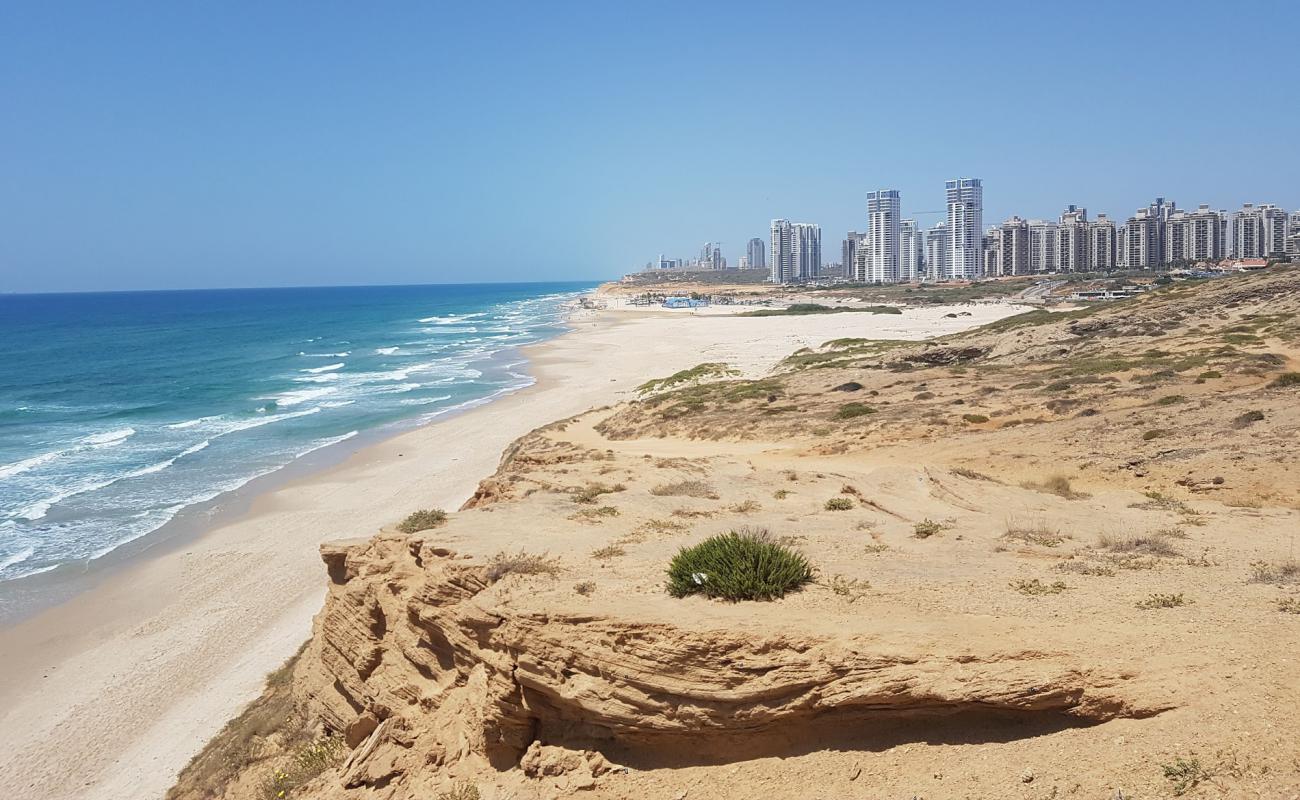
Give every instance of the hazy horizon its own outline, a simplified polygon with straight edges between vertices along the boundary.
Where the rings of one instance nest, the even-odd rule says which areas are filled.
[[[1287,78],[1300,6],[1259,0],[1230,7],[1204,2],[1138,7],[1112,1],[1078,7],[1016,3],[881,7],[834,2],[796,8],[765,3],[623,7],[604,4],[266,7],[238,3],[219,7],[12,3],[0,11],[0,95],[10,113],[0,139],[0,291],[35,292],[604,280],[656,257],[693,257],[705,241],[719,241],[733,266],[750,236],[764,238],[774,217],[821,224],[826,261],[836,261],[844,232],[865,229],[865,192],[881,187],[901,190],[904,217],[943,208],[943,180],[963,176],[983,178],[986,225],[1013,215],[1054,218],[1070,203],[1121,221],[1156,197],[1232,210],[1249,201],[1300,209],[1300,162],[1292,140],[1300,109]]]

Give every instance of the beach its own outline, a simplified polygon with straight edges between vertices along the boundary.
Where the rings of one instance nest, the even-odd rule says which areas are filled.
[[[0,632],[0,699],[8,751],[0,770],[0,794],[8,798],[160,798],[189,758],[262,688],[265,676],[289,658],[309,634],[312,616],[320,609],[326,578],[317,550],[321,541],[368,536],[421,507],[457,508],[495,468],[506,445],[532,429],[585,410],[631,398],[638,384],[706,361],[726,363],[750,377],[763,374],[791,352],[841,337],[919,339],[973,327],[1023,310],[1007,303],[911,309],[899,315],[862,313],[758,318],[626,308],[575,312],[567,334],[525,349],[536,384],[477,408],[353,452],[337,465],[256,497],[244,514],[177,546],[147,552],[89,590]]]

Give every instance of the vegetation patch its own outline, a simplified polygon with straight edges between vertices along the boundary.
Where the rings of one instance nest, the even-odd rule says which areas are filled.
[[[851,402],[840,406],[834,414],[834,418],[838,420],[849,419],[873,414],[877,413],[877,409],[863,403],[857,402]]]
[[[496,554],[489,560],[486,577],[490,583],[494,583],[511,574],[528,575],[556,575],[561,571],[557,560],[546,554],[531,554],[521,551],[512,555],[503,551]]]
[[[592,483],[572,490],[572,498],[574,503],[583,504],[593,504],[601,495],[625,491],[626,487],[622,484],[607,485],[602,483]]]
[[[824,505],[824,509],[828,511],[846,511],[854,509],[854,501],[848,497],[841,496],[828,499]]]
[[[1254,423],[1265,419],[1265,413],[1261,410],[1251,410],[1236,417],[1233,421],[1233,427],[1239,429],[1247,427]]]
[[[1250,582],[1278,585],[1300,584],[1300,561],[1293,559],[1289,559],[1279,562],[1256,561],[1251,563],[1251,575]]]
[[[587,580],[579,582],[574,585],[574,592],[583,596],[588,596],[595,592],[596,586],[595,582]]]
[[[1300,386],[1300,372],[1287,372],[1278,376],[1267,385],[1271,388],[1284,388]]]
[[[914,538],[925,539],[944,531],[944,525],[927,518],[922,521],[915,523],[913,527],[913,534]]]
[[[337,765],[342,761],[348,751],[341,737],[336,735],[331,735],[311,741],[299,748],[294,754],[288,765],[275,771],[263,780],[259,788],[262,800],[282,800],[288,797],[292,791]]]
[[[1089,576],[1111,577],[1115,575],[1114,569],[1108,566],[1082,560],[1072,559],[1059,563],[1056,567],[1058,571]]]
[[[828,306],[820,304],[806,303],[796,303],[785,308],[775,309],[763,309],[741,313],[739,316],[747,317],[796,316],[804,315],[846,313],[897,314],[903,314],[902,309],[891,306]]]
[[[619,511],[616,507],[610,506],[602,506],[598,508],[581,509],[568,517],[571,520],[588,523],[601,523],[604,519],[620,515]]]
[[[812,569],[805,557],[797,551],[776,541],[765,531],[740,530],[713,536],[692,547],[684,548],[673,558],[667,570],[669,595],[680,597],[696,594],[733,601],[748,600],[771,600],[779,598],[812,580]]]
[[[1169,435],[1169,431],[1165,429],[1152,429],[1144,432],[1141,437],[1143,441],[1150,441],[1156,439],[1165,437]]]
[[[833,593],[844,598],[851,604],[867,594],[870,588],[869,582],[859,580],[839,575],[835,575],[825,584]]]
[[[1051,494],[1070,500],[1086,499],[1091,496],[1086,493],[1075,491],[1069,478],[1063,475],[1053,475],[1040,482],[1027,481],[1021,484],[1021,487]]]
[[[989,419],[986,415],[971,413],[962,414],[962,418],[966,423],[977,424],[987,423]]]
[[[435,528],[445,522],[447,518],[446,512],[440,509],[423,509],[411,513],[396,526],[401,533],[411,534]]]
[[[718,496],[712,486],[706,482],[698,480],[689,479],[672,483],[659,485],[651,489],[651,494],[658,496],[677,496],[707,499],[717,499]]]
[[[706,380],[715,379],[739,375],[739,371],[731,368],[726,364],[718,362],[706,362],[676,373],[664,378],[653,379],[642,384],[635,390],[640,394],[648,394],[672,389]]]
[[[1032,579],[1019,579],[1011,582],[1009,586],[1022,594],[1033,596],[1052,595],[1061,593],[1069,588],[1063,581],[1055,581],[1049,584],[1044,584],[1038,578]]]
[[[598,549],[591,553],[592,558],[598,560],[607,560],[625,555],[626,552],[624,548],[616,544],[612,544]]]
[[[1030,524],[1022,524],[1013,520],[1008,523],[1004,538],[1045,547],[1056,547],[1063,543],[1065,539],[1058,531],[1047,526],[1045,522],[1040,520]]]
[[[1179,555],[1179,551],[1172,545],[1166,537],[1158,534],[1129,537],[1123,537],[1110,534],[1102,534],[1098,540],[1098,547],[1112,553],[1120,553],[1162,557],[1170,557]]]
[[[1186,402],[1187,398],[1182,395],[1166,395],[1155,401],[1154,405],[1159,406],[1169,406]]]
[[[1201,765],[1199,759],[1193,757],[1188,759],[1177,757],[1173,763],[1162,766],[1164,777],[1172,783],[1173,795],[1182,796],[1201,783],[1213,777],[1213,773]]]
[[[1185,598],[1183,594],[1153,593],[1146,598],[1136,603],[1136,607],[1140,609],[1147,610],[1180,607],[1191,604],[1191,600]]]
[[[1296,597],[1285,597],[1278,600],[1278,611],[1291,614],[1300,614],[1300,598]]]

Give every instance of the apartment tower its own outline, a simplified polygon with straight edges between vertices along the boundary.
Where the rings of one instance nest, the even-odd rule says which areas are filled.
[[[982,243],[983,231],[982,208],[982,181],[976,178],[960,178],[946,181],[946,191],[950,253],[947,267],[949,276],[958,279],[972,279],[982,274]]]

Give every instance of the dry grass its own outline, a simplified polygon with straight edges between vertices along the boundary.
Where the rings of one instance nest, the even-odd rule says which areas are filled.
[[[596,584],[592,581],[582,581],[574,584],[574,591],[578,594],[584,596],[588,596],[595,592]]]
[[[558,561],[545,554],[530,554],[521,550],[515,554],[510,554],[503,551],[496,554],[489,561],[486,576],[488,581],[494,583],[511,574],[526,575],[543,575],[554,576],[561,571]]]
[[[1038,578],[1032,579],[1019,579],[1011,582],[1009,586],[1022,594],[1029,596],[1038,596],[1058,594],[1070,588],[1062,581],[1055,581],[1050,584],[1044,584]]]
[[[611,544],[596,550],[591,553],[591,558],[599,560],[606,560],[622,556],[626,554],[625,548],[615,544]]]
[[[1081,560],[1071,559],[1058,564],[1056,569],[1061,572],[1091,576],[1113,577],[1115,573],[1114,569],[1105,565]]]
[[[844,598],[851,604],[862,597],[866,596],[870,588],[869,582],[840,575],[834,575],[825,584],[833,593]]]
[[[1191,600],[1185,598],[1183,594],[1152,593],[1146,598],[1136,603],[1137,608],[1145,610],[1180,607],[1191,604]]]
[[[1045,547],[1056,547],[1063,543],[1066,537],[1062,535],[1059,531],[1048,526],[1044,520],[1038,519],[1028,523],[1019,522],[1013,518],[1008,521],[1003,538]]]
[[[662,484],[651,489],[651,494],[658,496],[676,496],[706,499],[717,499],[718,496],[712,486],[706,482],[699,480],[690,479],[668,484]]]
[[[1179,555],[1179,551],[1170,543],[1166,537],[1158,534],[1130,537],[1123,537],[1110,534],[1102,534],[1098,540],[1097,547],[1112,553],[1141,555],[1163,557]]]
[[[581,504],[590,504],[595,502],[601,495],[625,491],[626,487],[622,484],[607,485],[602,483],[591,483],[584,487],[579,487],[571,490],[573,502]]]
[[[582,509],[569,516],[568,519],[575,521],[594,524],[598,524],[605,519],[619,515],[619,511],[616,507],[610,506],[600,506],[602,507],[587,509]]]
[[[1251,563],[1251,583],[1263,583],[1277,585],[1300,584],[1300,561],[1293,559],[1288,559],[1280,562],[1255,561]]]
[[[1027,481],[1021,484],[1022,488],[1032,489],[1038,491],[1055,495],[1070,500],[1086,499],[1091,495],[1073,490],[1069,477],[1062,475],[1053,475],[1040,482]]]
[[[753,513],[761,510],[761,506],[756,500],[747,500],[740,503],[734,504],[728,507],[728,511],[739,514]]]

